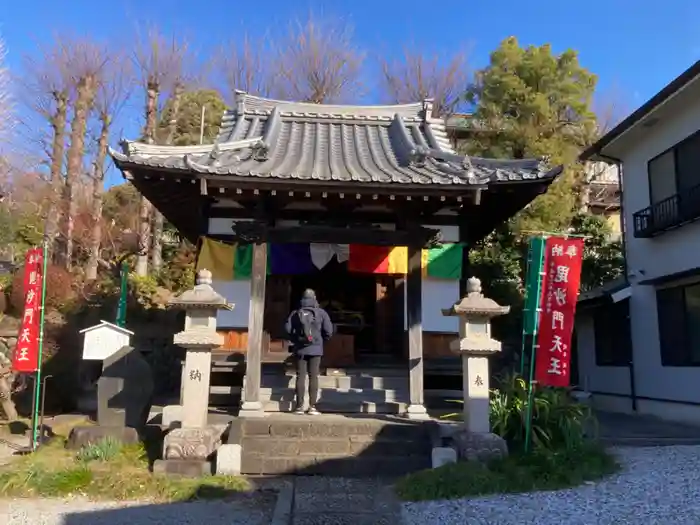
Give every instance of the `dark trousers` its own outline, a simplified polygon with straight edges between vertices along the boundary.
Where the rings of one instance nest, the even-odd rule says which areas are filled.
[[[296,356],[296,370],[297,374],[296,383],[296,397],[297,407],[303,407],[306,393],[306,379],[308,374],[309,380],[309,404],[312,408],[316,403],[318,399],[319,381],[321,356]]]

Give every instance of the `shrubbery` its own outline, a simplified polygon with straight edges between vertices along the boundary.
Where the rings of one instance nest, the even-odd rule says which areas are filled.
[[[594,418],[590,408],[572,399],[568,389],[535,386],[533,394],[532,417],[532,444],[535,449],[571,450],[584,445],[586,433],[594,424]],[[491,426],[494,433],[498,434],[506,440],[511,450],[518,451],[524,449],[525,431],[528,413],[528,389],[527,382],[520,375],[512,374],[503,377],[498,383],[498,388],[491,391],[490,410]]]

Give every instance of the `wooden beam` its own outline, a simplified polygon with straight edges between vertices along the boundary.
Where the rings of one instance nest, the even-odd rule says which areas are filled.
[[[382,246],[403,246],[414,245],[422,247],[430,247],[440,243],[441,234],[439,230],[417,226],[404,230],[385,230],[366,228],[345,228],[339,227],[306,225],[297,227],[270,227],[260,221],[233,221],[231,240],[247,243],[265,242],[282,244],[287,243],[329,243],[352,244],[366,244]]]
[[[296,210],[280,209],[271,211],[275,218],[281,220],[293,220],[317,222],[324,222],[328,224],[354,223],[375,224],[392,224],[397,222],[401,216],[407,216],[410,212],[397,210],[397,212],[356,211],[348,212],[341,210],[335,210],[331,205],[331,210],[327,211],[321,210]],[[438,225],[454,225],[458,223],[460,215],[433,215],[443,206],[432,207],[426,212],[418,214],[426,223]],[[238,208],[214,208],[212,212],[216,218],[252,218],[253,214],[248,209]],[[467,204],[464,209],[469,209]]]

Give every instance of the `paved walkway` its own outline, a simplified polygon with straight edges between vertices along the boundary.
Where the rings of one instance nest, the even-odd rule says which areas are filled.
[[[274,494],[257,493],[247,497],[237,497],[233,500],[166,504],[122,503],[92,502],[82,499],[65,499],[59,500],[37,499],[0,500],[0,523],[7,525],[170,525],[174,524],[193,525],[270,525],[276,499]]]
[[[666,421],[651,416],[601,412],[597,412],[596,416],[599,424],[599,434],[602,441],[608,445],[627,446],[683,445],[700,445],[700,427]]]
[[[292,525],[396,525],[400,523],[400,506],[394,495],[388,482],[368,479],[353,479],[322,477],[298,477],[293,480],[294,487],[291,517],[288,523]]]

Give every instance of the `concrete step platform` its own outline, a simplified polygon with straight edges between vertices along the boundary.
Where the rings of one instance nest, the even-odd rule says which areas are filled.
[[[324,415],[320,416],[300,416],[289,414],[280,414],[257,420],[247,419],[234,422],[229,438],[242,446],[242,473],[252,475],[329,475],[355,477],[401,476],[414,471],[430,467],[431,444],[429,424],[410,421],[390,416],[377,417]]]

